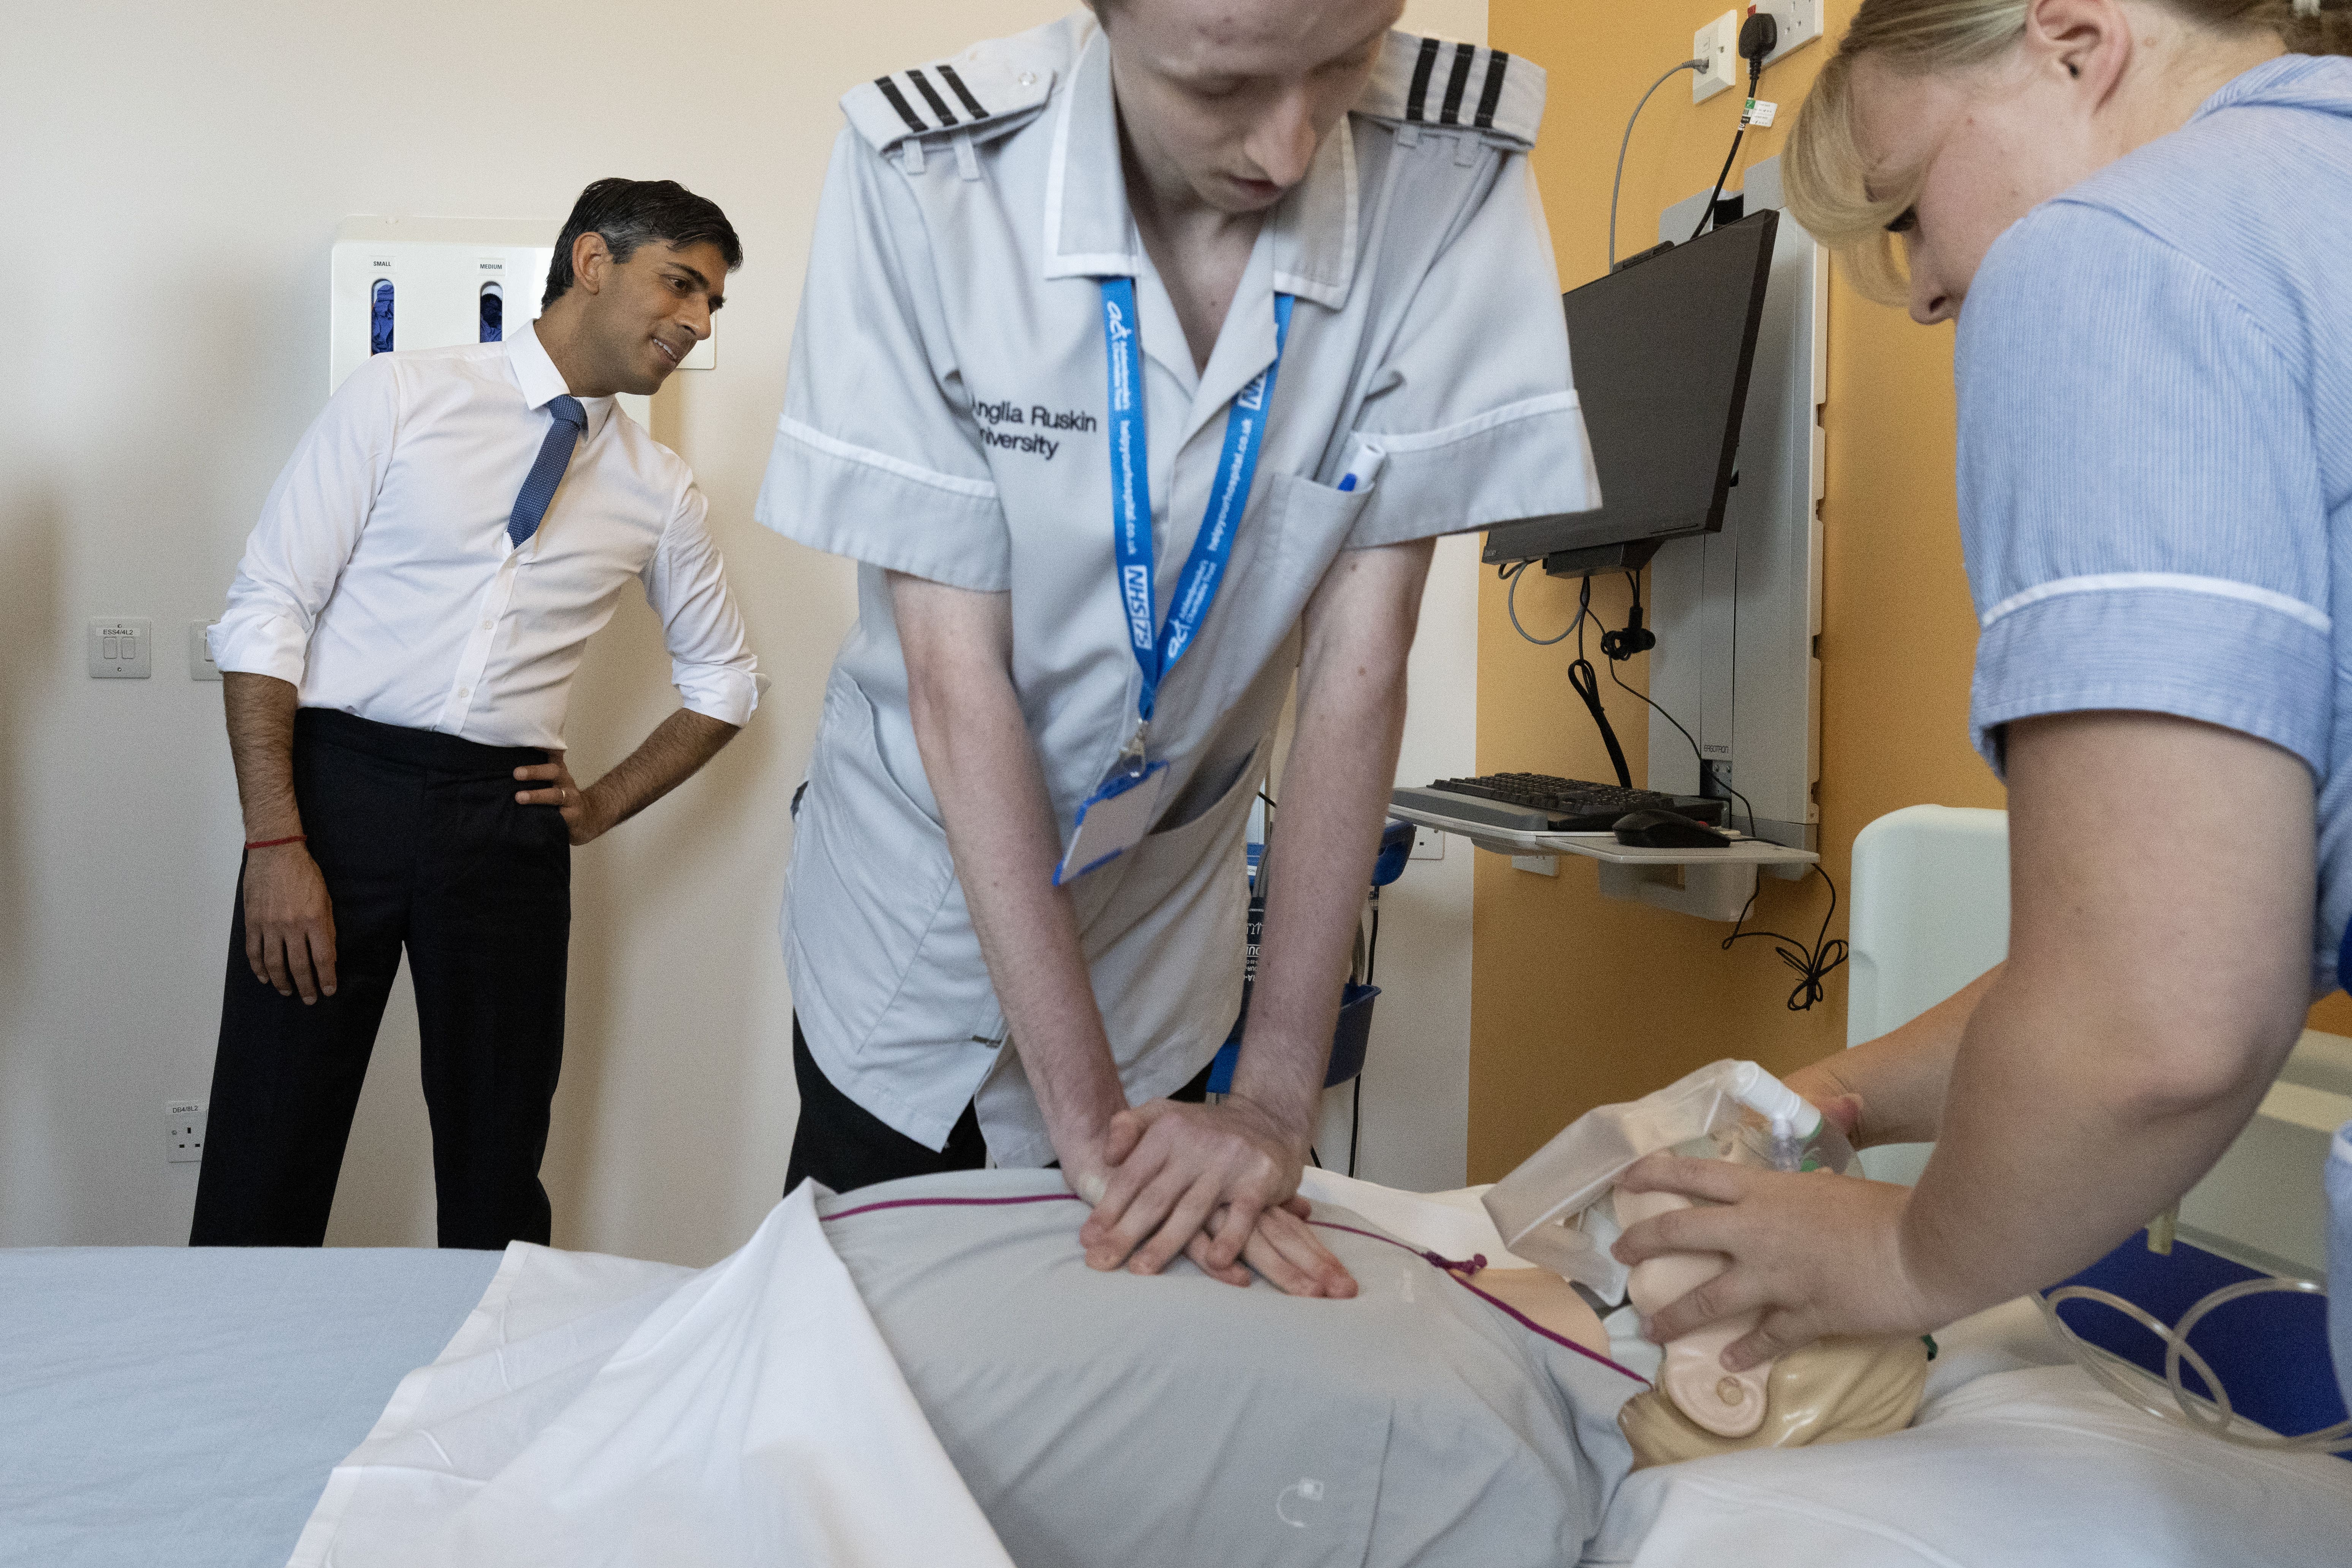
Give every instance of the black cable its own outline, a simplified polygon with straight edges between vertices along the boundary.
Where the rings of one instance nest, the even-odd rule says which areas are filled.
[[[1717,202],[1735,160],[1744,135],[1745,113],[1727,157],[1706,203],[1698,222],[1685,242],[1695,240],[1706,230],[1713,219]]]
[[[1615,668],[1619,659],[1612,658],[1609,664],[1612,679],[1620,688],[1642,700],[1675,728],[1692,747],[1704,780],[1706,769],[1706,758],[1695,738],[1674,716],[1645,693],[1624,683]],[[1715,780],[1747,809],[1748,819],[1748,837],[1757,837],[1756,818],[1751,803],[1718,773]],[[1638,628],[1640,604],[1640,583],[1635,574],[1629,572],[1627,575],[1633,591],[1633,612],[1629,620],[1629,630]]]
[[[1735,923],[1734,931],[1720,945],[1727,952],[1738,940],[1764,936],[1784,944],[1775,950],[1781,961],[1801,976],[1786,1002],[1789,1011],[1807,1011],[1824,997],[1823,983],[1829,974],[1847,962],[1849,948],[1844,939],[1826,940],[1826,931],[1836,910],[1838,894],[1833,881],[1817,862],[1812,867],[1829,887],[1831,899],[1814,942],[1810,948],[1781,933],[1764,931],[1745,931],[1740,929],[1758,895],[1753,892]]]
[[[1353,1082],[1351,1096],[1351,1126],[1347,1174],[1352,1178],[1356,1176],[1358,1168],[1358,1154],[1360,1123],[1362,1072],[1360,1068]]]
[[[1379,890],[1376,887],[1371,893],[1371,929],[1367,955],[1364,983],[1367,986],[1374,984],[1380,922]]]
[[[1764,58],[1777,43],[1777,22],[1767,13],[1750,17],[1741,29],[1740,42],[1743,57],[1748,59],[1750,73],[1748,99],[1752,105],[1759,88]],[[1715,216],[1716,205],[1738,154],[1749,117],[1749,110],[1744,107],[1734,141],[1689,240],[1695,240],[1707,229]]]
[[[1630,771],[1621,745],[1601,705],[1597,684],[1597,675],[1585,654],[1582,629],[1590,602],[1591,580],[1588,575],[1580,593],[1580,615],[1577,622],[1578,657],[1568,668],[1568,680],[1587,707],[1599,731],[1612,764],[1621,788],[1632,789]]]

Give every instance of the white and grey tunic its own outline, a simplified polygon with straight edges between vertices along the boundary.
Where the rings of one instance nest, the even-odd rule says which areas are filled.
[[[1198,637],[1158,692],[1151,754],[1169,764],[1162,817],[1140,845],[1074,885],[1081,943],[1128,1095],[1138,1101],[1181,1086],[1216,1051],[1239,1007],[1245,902],[1241,858],[1245,816],[1294,666],[1300,611],[1339,553],[1597,505],[1547,228],[1527,163],[1544,100],[1542,71],[1497,51],[1394,34],[1356,109],[1324,140],[1305,179],[1268,212],[1209,363],[1200,369],[1128,210],[1107,42],[1086,13],[856,89],[825,183],[779,428],[757,515],[793,540],[859,561],[859,618],[832,671],[795,836],[783,922],[792,993],[811,1051],[831,1081],[887,1124],[936,1149],[974,1097],[990,1151],[1001,1165],[1044,1164],[1054,1151],[1005,1030],[915,739],[886,571],[1011,596],[1013,679],[1066,842],[1078,808],[1135,729],[1139,682],[1114,569],[1101,278],[1132,279],[1139,315],[1160,616],[1204,510],[1232,400],[1276,359],[1275,296],[1296,300],[1251,496],[1222,590]],[[1342,491],[1338,482],[1371,445],[1386,454],[1372,482]]]

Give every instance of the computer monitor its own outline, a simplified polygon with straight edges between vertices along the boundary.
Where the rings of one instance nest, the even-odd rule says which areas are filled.
[[[1576,384],[1604,503],[1596,510],[1511,521],[1490,529],[1482,558],[1491,564],[1541,560],[1547,571],[1562,576],[1641,567],[1664,540],[1720,531],[1732,482],[1779,216],[1766,209],[1638,261],[1562,296]]]

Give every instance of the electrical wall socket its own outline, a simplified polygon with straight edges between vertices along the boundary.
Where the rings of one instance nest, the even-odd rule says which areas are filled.
[[[1421,825],[1416,825],[1409,858],[1433,860],[1444,858],[1446,835],[1440,830]]]
[[[166,1102],[166,1157],[168,1163],[201,1163],[206,1131],[207,1110],[205,1102],[194,1100],[176,1100]]]
[[[1692,103],[1696,104],[1738,86],[1740,63],[1737,57],[1737,37],[1741,15],[1736,11],[1727,11],[1695,33],[1690,58],[1706,61],[1706,68],[1695,74],[1692,88]]]
[[[190,678],[196,681],[220,682],[223,677],[209,650],[208,637],[210,623],[199,619],[189,624],[188,660]]]
[[[1772,14],[1779,27],[1776,45],[1764,59],[1768,68],[1795,49],[1823,36],[1822,0],[1757,0],[1751,9],[1757,14]]]

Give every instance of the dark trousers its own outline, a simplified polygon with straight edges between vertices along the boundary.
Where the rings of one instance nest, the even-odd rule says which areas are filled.
[[[302,709],[297,718],[292,775],[303,825],[333,903],[337,991],[310,1005],[256,980],[246,956],[242,875],[232,919],[223,1011],[191,1245],[318,1246],[322,1241],[364,1072],[404,949],[408,956],[420,1026],[423,1084],[433,1135],[438,1240],[444,1247],[502,1248],[509,1240],[549,1241],[551,1207],[538,1176],[561,1060],[570,911],[568,828],[556,807],[518,805],[512,768],[547,760],[537,749],[486,747],[454,736],[390,727],[328,710]]]
[[[795,1014],[793,1021],[793,1065],[801,1103],[784,1191],[788,1195],[803,1180],[814,1178],[837,1194],[905,1177],[984,1167],[988,1154],[974,1105],[968,1103],[941,1150],[934,1151],[885,1123],[841,1091],[824,1073],[809,1050]],[[1167,1098],[1198,1104],[1204,1100],[1213,1064]]]

